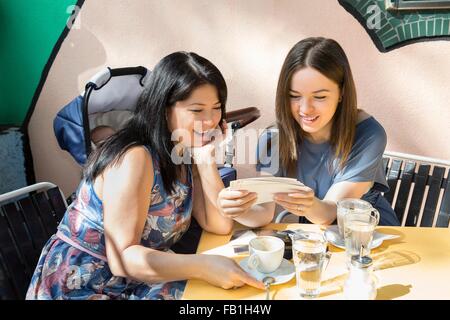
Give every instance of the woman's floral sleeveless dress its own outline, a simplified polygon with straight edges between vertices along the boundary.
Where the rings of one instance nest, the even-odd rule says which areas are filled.
[[[108,265],[106,257],[103,221],[103,206],[101,201],[95,193],[92,184],[83,180],[78,188],[76,199],[68,208],[59,226],[56,234],[51,237],[43,249],[29,287],[26,298],[31,299],[180,299],[186,282],[181,281],[152,284],[139,282],[123,277],[113,276]],[[141,240],[141,245],[154,249],[166,251],[178,240],[189,227],[191,215],[193,197],[191,168],[189,170],[187,186],[178,181],[175,186],[175,193],[169,194],[165,191],[159,169],[159,162],[155,153],[151,152],[154,170],[154,184],[152,188],[150,205]]]

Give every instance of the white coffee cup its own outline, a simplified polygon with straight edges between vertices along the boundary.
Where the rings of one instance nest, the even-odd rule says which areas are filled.
[[[262,273],[270,273],[276,270],[280,266],[283,259],[285,245],[284,241],[277,237],[269,236],[259,236],[252,239],[249,243],[249,251],[250,255],[248,259],[248,267],[251,269],[255,269]]]

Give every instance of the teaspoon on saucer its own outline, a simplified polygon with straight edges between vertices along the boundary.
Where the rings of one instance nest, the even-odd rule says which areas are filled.
[[[264,283],[266,290],[266,300],[270,300],[270,285],[275,282],[275,280],[274,278],[270,276],[267,276],[263,278],[262,282]]]

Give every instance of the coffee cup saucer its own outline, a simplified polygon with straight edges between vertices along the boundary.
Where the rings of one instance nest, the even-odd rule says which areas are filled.
[[[345,243],[344,239],[340,234],[337,226],[336,225],[332,225],[327,228],[324,233],[325,237],[329,243],[330,243],[334,246],[343,249],[345,249]],[[379,235],[381,234],[375,231],[374,234],[373,239],[371,243],[371,249],[374,249],[380,246],[386,238]],[[389,238],[394,238],[395,236],[391,237]]]
[[[272,285],[282,284],[287,282],[291,280],[295,275],[295,267],[293,263],[285,259],[283,259],[279,267],[274,271],[270,273],[262,273],[255,269],[250,269],[248,266],[248,256],[239,262],[242,268],[256,279],[262,281],[264,277],[270,276],[276,279]]]

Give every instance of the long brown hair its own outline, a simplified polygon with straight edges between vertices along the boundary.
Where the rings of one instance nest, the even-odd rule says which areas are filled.
[[[289,92],[293,74],[299,70],[308,67],[313,68],[337,84],[340,90],[341,100],[331,121],[333,120],[330,143],[334,151],[334,156],[338,161],[340,170],[344,167],[351,151],[355,135],[357,116],[357,100],[356,91],[349,63],[346,55],[342,48],[335,40],[318,37],[305,39],[297,43],[289,52],[282,67],[279,78],[276,95],[276,120],[279,133],[279,150],[281,166],[289,172],[296,167],[297,155],[297,145],[303,141],[305,133],[295,120],[291,112]]]

